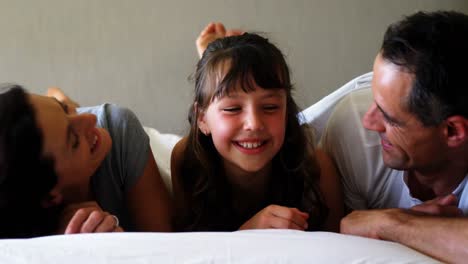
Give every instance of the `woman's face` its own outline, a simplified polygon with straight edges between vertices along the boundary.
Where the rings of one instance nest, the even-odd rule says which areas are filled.
[[[60,203],[64,199],[70,201],[77,199],[72,196],[88,189],[90,178],[105,158],[111,147],[112,141],[108,131],[102,128],[96,128],[96,116],[91,114],[84,114],[68,113],[67,107],[54,98],[30,94],[30,102],[35,110],[37,124],[42,133],[43,141],[43,155],[53,158],[55,168],[58,178],[57,184],[52,190],[61,195]]]

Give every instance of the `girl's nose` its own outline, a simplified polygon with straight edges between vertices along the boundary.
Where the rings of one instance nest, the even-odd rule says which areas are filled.
[[[264,129],[264,123],[261,114],[260,114],[255,111],[251,111],[247,113],[245,117],[244,128],[247,130],[253,131],[262,130]]]

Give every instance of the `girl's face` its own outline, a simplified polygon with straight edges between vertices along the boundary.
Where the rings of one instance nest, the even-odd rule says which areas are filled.
[[[59,195],[60,199],[55,203],[59,203],[62,200],[72,200],[75,198],[67,196],[76,194],[81,189],[86,189],[89,185],[90,178],[105,158],[111,147],[112,141],[107,130],[100,128],[96,128],[96,116],[89,114],[79,114],[69,113],[66,107],[54,98],[36,95],[30,95],[30,101],[35,109],[36,115],[36,121],[42,132],[43,140],[43,149],[44,155],[51,156],[55,162],[55,168],[58,178],[57,184],[53,189],[54,194]]]
[[[213,100],[206,109],[200,111],[198,121],[199,130],[206,135],[210,134],[217,150],[223,159],[225,168],[229,174],[239,175],[247,173],[254,173],[270,167],[273,157],[280,151],[284,141],[286,126],[286,93],[284,89],[264,89],[255,84],[254,90],[247,93],[237,86],[224,96]]]

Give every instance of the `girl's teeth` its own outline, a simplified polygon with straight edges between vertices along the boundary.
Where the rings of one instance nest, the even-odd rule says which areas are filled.
[[[243,143],[238,143],[243,147],[249,149],[251,149],[259,147],[261,144],[261,142],[241,142]]]

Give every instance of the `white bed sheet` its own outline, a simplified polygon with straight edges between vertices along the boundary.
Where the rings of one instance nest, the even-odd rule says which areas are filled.
[[[0,263],[68,263],[72,264],[97,263],[118,263],[123,264],[132,263],[438,263],[437,261],[406,247],[396,243],[325,232],[306,232],[286,230],[253,230],[249,231],[211,233],[111,233],[95,234],[63,235],[29,239],[7,240],[0,240]]]

